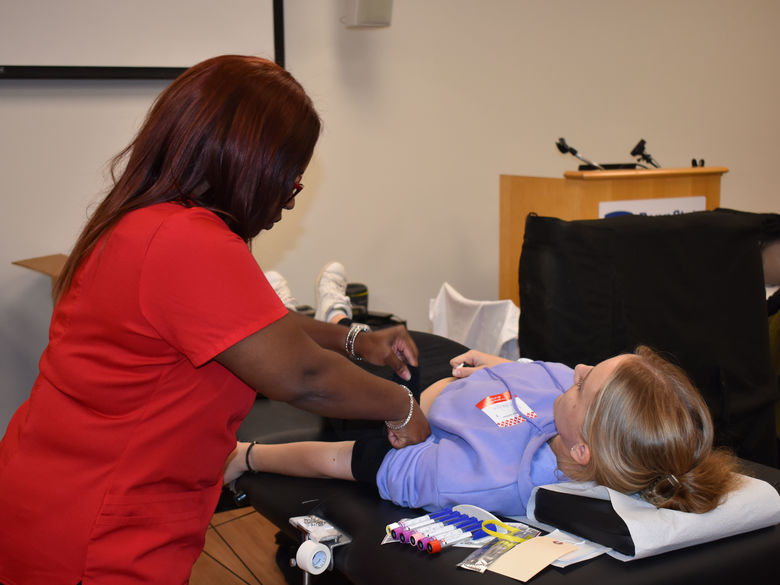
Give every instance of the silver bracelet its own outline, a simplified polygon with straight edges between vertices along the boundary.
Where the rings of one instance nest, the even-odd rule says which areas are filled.
[[[352,324],[347,334],[345,342],[345,351],[350,357],[356,360],[361,360],[362,358],[355,353],[355,341],[359,333],[371,330],[367,325],[361,324]]]
[[[407,415],[404,421],[399,425],[394,425],[387,421],[385,421],[385,424],[388,429],[396,431],[404,428],[408,424],[411,419],[413,413],[414,407],[414,397],[412,393],[409,388],[403,385],[399,385],[408,393],[409,399],[409,410]]]

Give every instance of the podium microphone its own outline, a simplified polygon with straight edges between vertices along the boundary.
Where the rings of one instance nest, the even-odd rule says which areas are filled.
[[[660,168],[660,165],[653,158],[650,154],[645,151],[646,140],[640,139],[636,146],[630,152],[631,156],[635,157],[639,160],[643,161],[657,168]]]
[[[598,170],[605,170],[602,166],[587,159],[579,154],[577,150],[567,144],[564,138],[560,138],[556,143],[558,150],[563,154],[570,154],[574,156],[586,164]]]

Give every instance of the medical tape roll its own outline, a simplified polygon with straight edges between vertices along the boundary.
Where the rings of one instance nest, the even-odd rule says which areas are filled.
[[[310,540],[305,540],[298,549],[296,555],[296,563],[299,568],[311,574],[316,575],[321,574],[329,567],[331,559],[331,551],[329,547],[321,543]]]

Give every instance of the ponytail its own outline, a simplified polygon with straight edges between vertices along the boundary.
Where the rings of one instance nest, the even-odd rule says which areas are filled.
[[[728,451],[724,449],[713,450],[696,466],[679,476],[673,475],[655,482],[640,491],[640,496],[658,507],[692,513],[702,513],[710,511],[719,505],[727,493],[736,488],[739,482],[739,476],[734,473],[736,466],[736,458]],[[676,481],[669,481],[672,477]],[[666,480],[666,487],[663,480]]]

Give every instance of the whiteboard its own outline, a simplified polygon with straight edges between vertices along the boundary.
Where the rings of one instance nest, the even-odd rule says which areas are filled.
[[[0,66],[12,67],[185,68],[212,56],[229,53],[258,55],[274,60],[274,0],[0,0]]]

